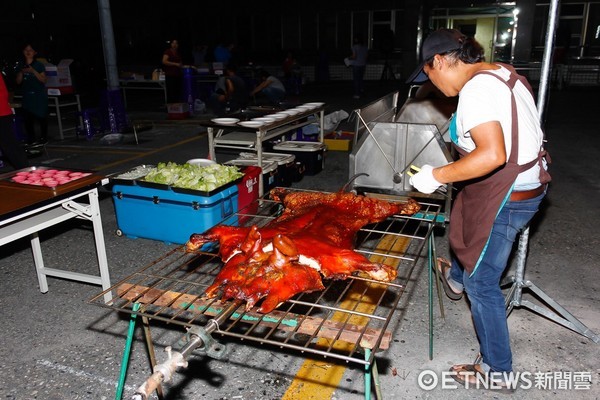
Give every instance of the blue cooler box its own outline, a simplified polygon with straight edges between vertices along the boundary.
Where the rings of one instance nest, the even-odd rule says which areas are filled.
[[[222,189],[218,189],[206,195],[202,192],[185,189],[172,188],[165,185],[154,185],[157,187],[146,187],[135,183],[126,185],[115,184],[112,189],[118,227],[122,234],[132,238],[144,238],[158,240],[167,243],[183,244],[187,242],[191,234],[203,232],[223,221],[226,225],[237,225],[238,197],[238,189],[236,184],[227,185]]]

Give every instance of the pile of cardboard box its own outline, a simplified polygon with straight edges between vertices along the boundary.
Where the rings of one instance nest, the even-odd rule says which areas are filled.
[[[46,86],[50,95],[58,95],[75,93],[71,76],[70,66],[74,60],[70,59],[63,59],[56,65],[46,62],[44,63],[46,71],[47,81]]]

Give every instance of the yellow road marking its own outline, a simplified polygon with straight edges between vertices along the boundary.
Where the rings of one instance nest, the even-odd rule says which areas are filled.
[[[330,364],[323,360],[307,359],[300,368],[285,394],[282,396],[282,400],[322,400],[330,397],[339,385],[345,371],[346,367],[340,364]],[[351,289],[339,306],[344,309],[352,309],[367,314],[372,313],[378,305],[370,304],[367,299],[378,299],[385,289],[386,285],[379,285],[363,281],[355,281]],[[375,253],[402,254],[410,244],[408,239],[386,234],[378,243]],[[354,315],[348,319],[348,314],[340,312],[335,312],[331,319],[337,322],[345,322],[347,318],[349,323],[364,326],[367,322],[368,318]],[[397,269],[399,259],[382,256],[371,256],[369,261],[384,263]],[[339,341],[335,341],[333,348],[343,351],[352,349],[355,344]],[[319,347],[327,347],[331,345],[331,339],[319,339],[316,344]]]
[[[110,168],[124,163],[133,160],[150,155],[175,147],[194,141],[199,140],[201,136],[197,136],[174,143],[170,145],[161,147],[157,149],[150,151],[134,156],[121,160],[108,164],[100,166],[97,170],[102,170]]]
[[[204,134],[199,134],[201,135],[190,138],[146,152],[141,152],[133,150],[130,151],[126,150],[116,150],[102,151],[102,153],[109,154],[134,154],[134,155],[111,163],[99,166],[95,170],[101,171],[130,161],[151,155],[165,150],[183,145],[201,139]],[[92,153],[99,152],[95,149],[83,149],[79,148],[75,149],[65,148],[60,148],[60,151],[64,152],[68,152],[70,151],[80,153]]]

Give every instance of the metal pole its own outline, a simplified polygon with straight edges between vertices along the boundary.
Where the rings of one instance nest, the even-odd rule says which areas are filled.
[[[98,4],[99,16],[105,65],[107,80],[107,86],[108,90],[118,90],[119,86],[118,73],[116,57],[116,49],[112,24],[112,19],[110,9],[110,0],[97,0]]]
[[[558,6],[559,0],[552,0],[549,10],[547,31],[546,34],[546,42],[544,50],[540,76],[540,80],[537,105],[540,123],[542,123],[546,103],[551,65],[552,53],[556,28],[556,22],[558,11]],[[524,275],[527,253],[529,233],[529,228],[527,225],[521,233],[518,244],[517,263],[515,273],[516,289],[509,311],[512,307],[521,305],[522,283],[524,279]]]
[[[549,80],[551,68],[552,55],[554,44],[555,34],[557,26],[557,20],[559,5],[559,0],[552,0],[550,4],[548,19],[548,23],[546,35],[546,39],[540,74],[540,83],[538,93],[538,99],[537,103],[538,111],[538,115],[541,123],[543,124],[543,120],[547,98]]]

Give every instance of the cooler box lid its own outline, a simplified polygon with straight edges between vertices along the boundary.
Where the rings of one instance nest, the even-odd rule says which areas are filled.
[[[225,164],[229,165],[244,166],[257,166],[257,160],[245,159],[236,159],[225,162]],[[263,173],[269,173],[277,170],[278,166],[277,162],[273,161],[269,161],[263,160],[263,163],[261,167]]]
[[[286,141],[273,146],[274,151],[275,150],[294,152],[317,152],[323,150],[325,150],[326,146],[324,143],[318,142],[310,142],[290,141]]]
[[[276,153],[262,152],[263,162],[266,161],[276,162],[279,165],[285,165],[294,162],[296,157],[292,154],[280,153]],[[247,152],[243,152],[239,154],[241,159],[245,159],[252,160],[256,161],[258,157],[256,153]]]

